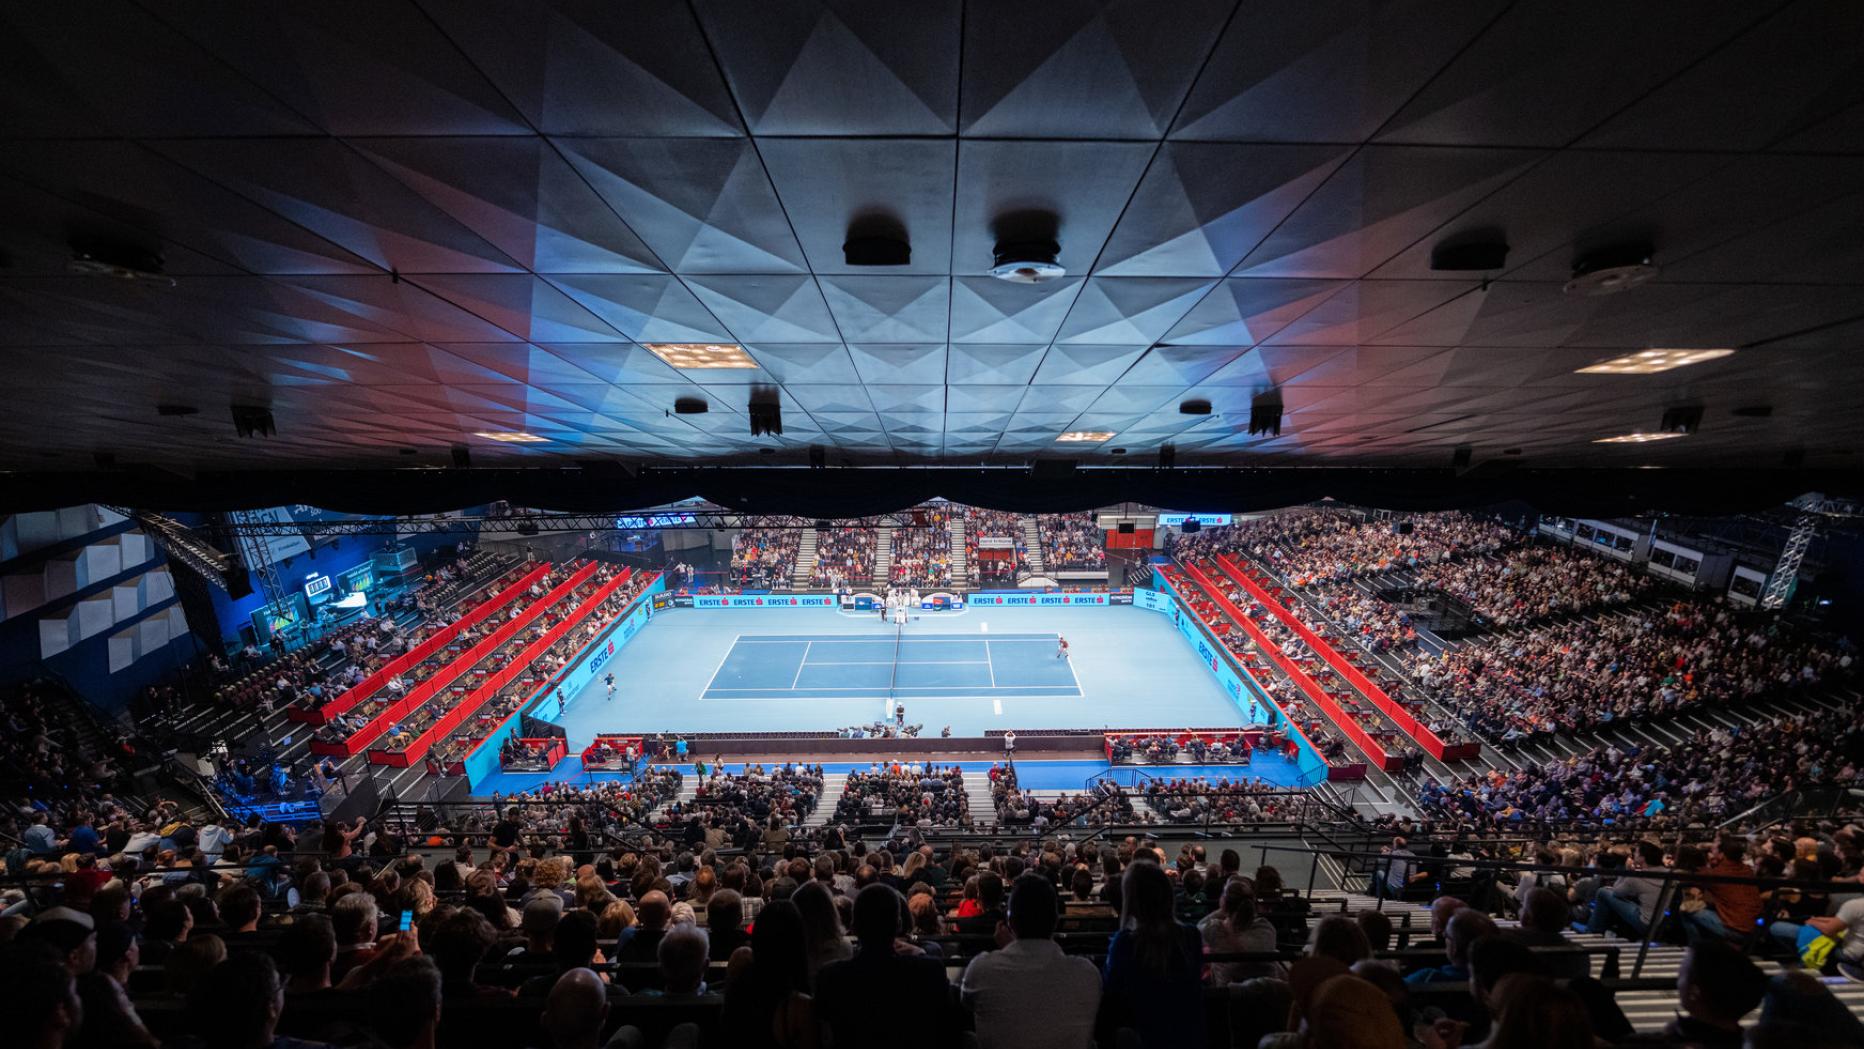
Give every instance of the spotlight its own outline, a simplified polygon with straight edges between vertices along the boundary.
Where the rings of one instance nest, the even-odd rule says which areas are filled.
[[[1182,401],[1179,407],[1180,414],[1189,415],[1206,416],[1211,414],[1211,405],[1208,400],[1198,399]]]
[[[1067,271],[1058,261],[1059,245],[1052,241],[999,243],[993,253],[993,267],[988,271],[991,276],[1014,283],[1041,283],[1064,277]]]
[[[780,404],[774,391],[757,390],[752,392],[752,398],[748,406],[750,432],[752,436],[781,435],[783,431]]]
[[[1265,434],[1280,436],[1283,407],[1278,391],[1273,390],[1256,396],[1252,402],[1248,432],[1250,437]]]
[[[1456,244],[1444,243],[1433,247],[1430,266],[1433,271],[1462,272],[1493,271],[1504,268],[1509,246],[1502,241],[1477,241]]]
[[[1182,524],[1180,529],[1183,534],[1194,534],[1201,531],[1201,522],[1196,516],[1188,516]]]
[[[236,406],[231,407],[231,412],[238,436],[245,438],[257,436],[272,436],[276,434],[275,422],[270,409],[262,406]]]
[[[693,397],[680,397],[675,400],[673,409],[675,414],[684,415],[708,413],[709,405],[703,398]]]

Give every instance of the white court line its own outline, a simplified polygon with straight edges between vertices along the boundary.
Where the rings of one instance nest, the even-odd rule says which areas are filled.
[[[791,689],[794,690],[800,679],[801,674],[808,661],[809,653],[814,642],[805,642],[805,649],[792,681]]]
[[[990,660],[937,661],[929,660],[899,660],[900,665],[922,666],[933,665],[983,665],[988,664]],[[817,661],[810,665],[818,667],[827,666],[882,665],[892,665],[895,661],[888,660],[884,661]]]
[[[732,644],[727,646],[713,673],[708,680],[707,684],[702,691],[702,695],[706,692],[711,691],[713,685],[724,664],[728,660],[731,653],[742,640],[744,635],[735,635]]]
[[[1001,699],[995,699],[993,702],[993,714],[997,716],[1002,716],[1002,703]]]
[[[992,659],[989,640],[984,642],[986,658],[985,663],[989,668],[991,688],[993,689],[997,688],[994,675],[994,663]],[[1000,702],[998,712],[1000,714]]]

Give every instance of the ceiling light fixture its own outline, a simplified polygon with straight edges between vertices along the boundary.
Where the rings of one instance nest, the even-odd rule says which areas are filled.
[[[1727,348],[1672,349],[1654,348],[1595,363],[1575,370],[1577,374],[1654,374],[1733,355],[1735,350]]]
[[[757,364],[738,344],[706,343],[643,343],[647,349],[670,366],[684,370],[719,369],[757,369]]]
[[[1058,443],[1066,442],[1073,443],[1100,443],[1109,440],[1115,435],[1113,431],[1071,431],[1061,434],[1057,439]]]
[[[1659,268],[1653,263],[1653,248],[1644,244],[1625,244],[1604,247],[1581,258],[1574,264],[1571,280],[1562,288],[1567,295],[1598,296],[1619,293],[1647,282],[1658,276]]]
[[[482,431],[475,432],[475,436],[485,439],[503,443],[545,443],[549,438],[521,431]]]
[[[992,276],[1009,282],[1031,284],[1047,282],[1065,276],[1067,270],[1058,262],[1059,246],[1055,241],[1004,243],[997,245],[993,252],[993,266],[988,272]]]
[[[1635,432],[1618,436],[1596,439],[1591,443],[1623,443],[1632,444],[1645,443],[1682,437],[1688,435],[1680,432]]]

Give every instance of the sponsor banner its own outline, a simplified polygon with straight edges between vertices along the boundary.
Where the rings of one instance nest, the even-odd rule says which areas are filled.
[[[1232,514],[1216,513],[1160,513],[1156,521],[1160,527],[1182,527],[1188,520],[1196,520],[1202,527],[1228,526],[1232,523],[1233,518]]]
[[[1135,604],[1135,594],[1127,593],[1114,592],[1109,594],[1109,603],[1112,605],[1131,605]]]
[[[617,530],[628,531],[696,525],[697,517],[691,513],[664,513],[648,515],[630,515],[617,517],[614,526]]]
[[[957,610],[964,608],[964,600],[959,596],[954,594],[941,592],[925,596],[922,600],[920,607],[924,610]]]
[[[972,607],[991,606],[1106,606],[1112,604],[1109,593],[1051,594],[1045,593],[1011,594],[998,593],[992,594],[973,594],[968,601]]]
[[[679,602],[675,596],[663,592],[653,594],[650,600],[651,608],[656,612],[673,606]],[[690,599],[685,603],[690,605]]]
[[[765,608],[835,607],[840,600],[833,594],[775,594],[771,595],[695,595],[692,605],[696,608]]]
[[[1169,595],[1158,590],[1136,587],[1133,592],[1132,603],[1138,607],[1168,613],[1176,606]]]

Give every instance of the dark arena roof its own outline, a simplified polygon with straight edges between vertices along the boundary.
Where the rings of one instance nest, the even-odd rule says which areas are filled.
[[[897,508],[934,493],[986,504],[1081,508],[1122,498],[1243,509],[1330,495],[1384,505],[1482,505],[1505,499],[1597,512],[1763,506],[1806,490],[1855,490],[1864,317],[1864,79],[1858,66],[1864,10],[1849,2],[1618,4],[891,3],[379,3],[291,5],[22,4],[0,13],[0,455],[11,509],[93,500],[215,508],[318,498],[357,511],[443,510],[502,496],[539,506],[645,506],[693,494],[815,513]],[[829,471],[687,475],[684,467],[807,467]],[[1021,469],[1041,459],[1080,466],[1034,484]],[[1056,272],[1037,284],[992,277],[998,267]],[[927,477],[929,465],[1002,470]]]

